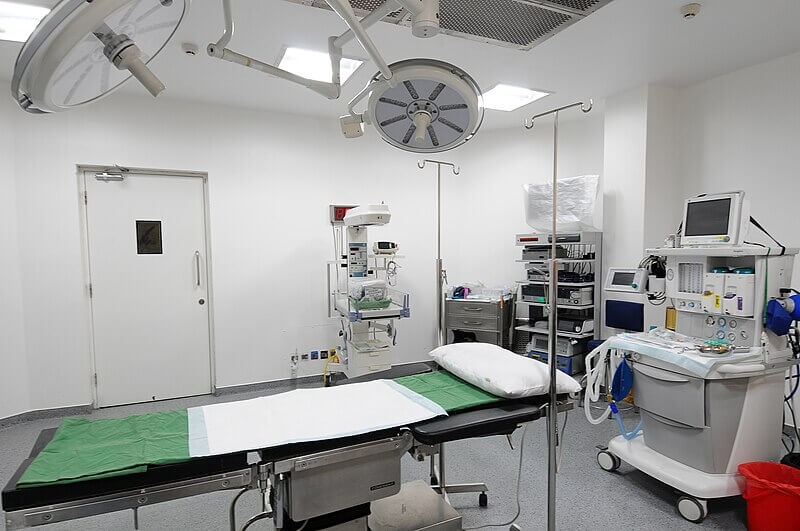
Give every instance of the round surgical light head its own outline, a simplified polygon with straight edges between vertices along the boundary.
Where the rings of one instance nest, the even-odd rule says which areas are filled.
[[[164,47],[176,31],[186,12],[190,0],[62,0],[39,24],[21,50],[16,60],[11,88],[13,97],[24,110],[36,113],[65,111],[94,101],[112,92],[133,75],[154,97],[165,87],[146,66]]]
[[[455,148],[468,140],[476,133],[482,122],[484,113],[482,97],[477,83],[464,71],[448,63],[427,59],[412,59],[391,64],[392,80],[386,80],[378,73],[373,79],[374,87],[371,92],[368,107],[368,118],[386,142],[404,150],[421,153],[435,153]]]

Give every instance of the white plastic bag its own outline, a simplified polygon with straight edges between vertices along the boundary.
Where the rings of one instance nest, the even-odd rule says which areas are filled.
[[[599,175],[584,175],[559,179],[557,187],[557,230],[564,231],[599,230],[594,224],[594,215],[598,190]],[[538,184],[529,184],[523,185],[525,192],[526,223],[537,232],[552,232],[553,190],[552,182]]]

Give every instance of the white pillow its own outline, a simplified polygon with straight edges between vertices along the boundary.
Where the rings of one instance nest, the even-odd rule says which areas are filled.
[[[430,352],[431,357],[443,368],[464,380],[492,394],[505,398],[518,398],[546,394],[549,390],[549,369],[546,363],[519,355],[493,344],[479,343],[456,343],[439,347]],[[576,393],[581,390],[580,383],[562,371],[557,370],[557,393]]]

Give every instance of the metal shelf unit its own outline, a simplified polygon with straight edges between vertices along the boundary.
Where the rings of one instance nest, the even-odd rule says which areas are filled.
[[[584,275],[593,274],[593,280],[559,281],[558,288],[593,288],[591,302],[571,304],[557,303],[558,319],[580,316],[593,322],[593,331],[580,333],[559,331],[557,337],[577,341],[583,341],[598,338],[601,330],[601,274],[598,266],[602,263],[602,231],[583,231],[571,233],[558,233],[556,242],[559,247],[557,259],[559,270]],[[548,335],[547,329],[535,327],[534,322],[548,319],[549,307],[549,276],[541,274],[542,268],[537,268],[538,265],[548,265],[551,258],[552,235],[545,233],[517,234],[516,245],[520,247],[524,255],[515,262],[526,265],[526,277],[529,269],[539,270],[541,278],[517,280],[517,296],[515,308],[515,334],[525,334],[516,338],[515,345],[527,344],[534,334]],[[538,292],[545,296],[543,300],[535,301],[522,301],[524,286],[536,286],[540,288]],[[529,259],[532,254],[536,259]]]

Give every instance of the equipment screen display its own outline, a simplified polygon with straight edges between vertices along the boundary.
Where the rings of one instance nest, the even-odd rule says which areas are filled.
[[[687,206],[687,211],[684,230],[684,236],[705,236],[724,235],[728,234],[729,226],[729,216],[732,198],[726,198],[716,200],[689,202]]]
[[[612,284],[616,286],[619,285],[624,286],[628,286],[632,285],[635,277],[635,272],[615,272],[613,277]]]

